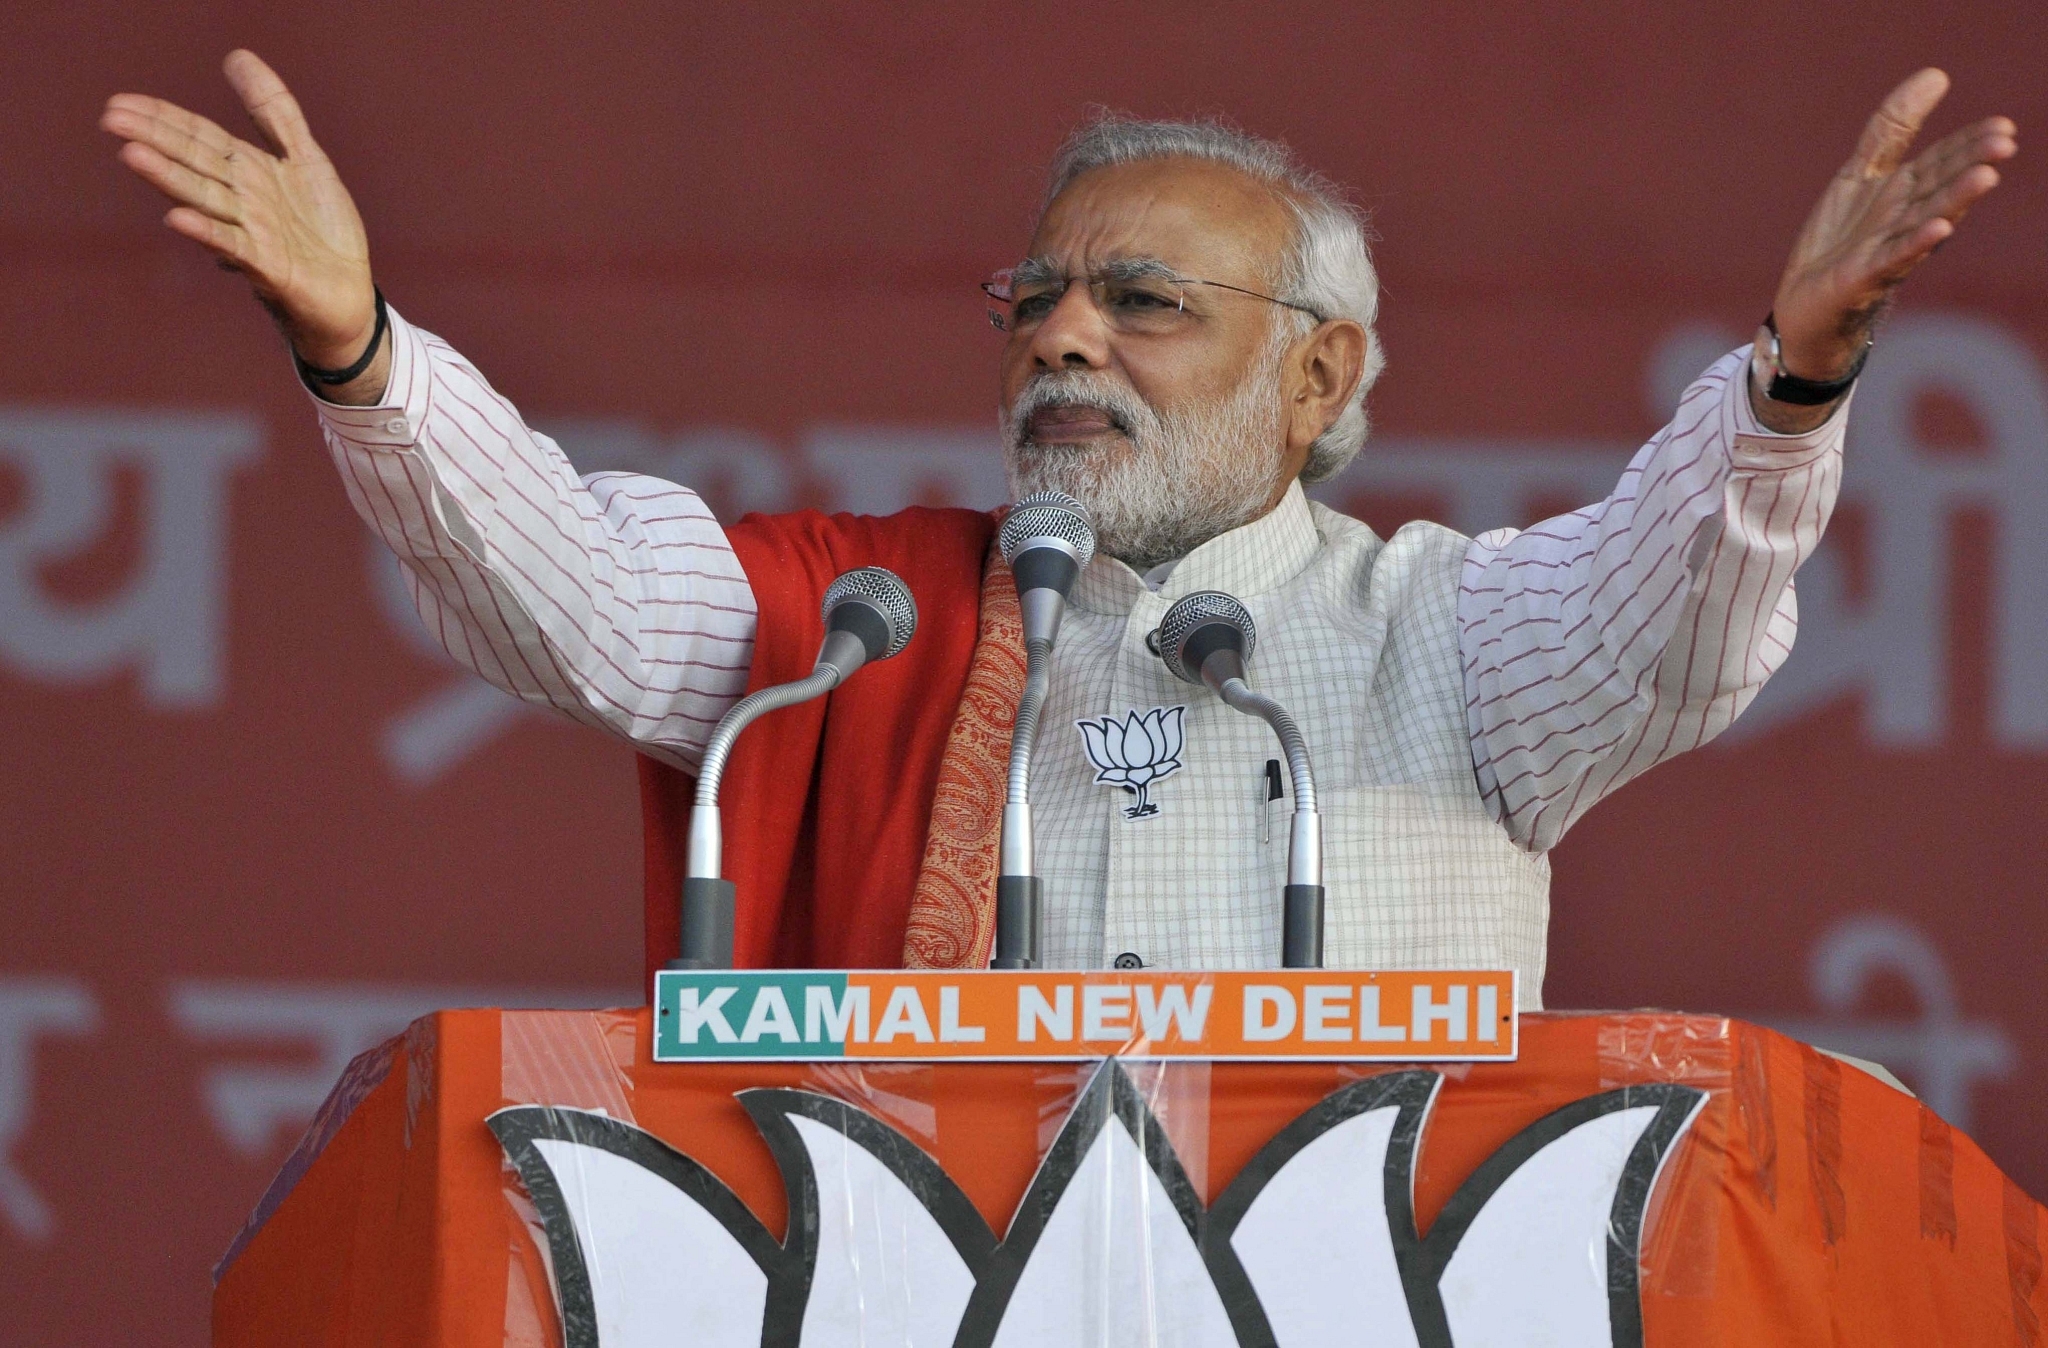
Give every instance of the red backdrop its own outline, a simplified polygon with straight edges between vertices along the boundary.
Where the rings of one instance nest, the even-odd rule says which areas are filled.
[[[1764,20],[1720,6],[1348,9],[898,6],[891,10],[581,7],[573,24],[489,6],[48,6],[17,12],[0,63],[12,115],[0,122],[0,773],[0,1317],[24,1343],[200,1343],[209,1269],[346,1055],[428,1005],[630,999],[638,965],[638,837],[628,750],[513,707],[422,647],[331,472],[279,344],[240,287],[168,234],[93,125],[108,92],[155,91],[240,127],[217,62],[236,43],[262,51],[292,83],[368,218],[380,281],[395,305],[463,350],[582,462],[683,474],[727,510],[746,504],[990,500],[995,349],[973,283],[1020,253],[1048,154],[1091,101],[1156,113],[1222,111],[1295,145],[1377,211],[1390,369],[1375,399],[1376,442],[1331,496],[1384,525],[1427,511],[1471,529],[1571,506],[1603,491],[1684,380],[1753,326],[1804,211],[1890,82],[1930,61],[1957,76],[1936,130],[1997,110],[2043,127],[2038,59],[2048,28],[2036,6],[1824,7]],[[1861,392],[1841,521],[1802,586],[1801,648],[1743,736],[1656,772],[1595,812],[1557,851],[1551,1005],[1725,1010],[1888,1061],[2034,1193],[2047,1192],[2048,1029],[2035,1024],[2047,929],[2036,858],[2048,808],[2048,571],[2032,554],[2048,534],[2048,192],[2027,158],[1910,289]]]

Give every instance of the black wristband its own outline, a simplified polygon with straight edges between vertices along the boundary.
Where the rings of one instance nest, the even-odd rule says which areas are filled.
[[[1783,367],[1777,345],[1778,334],[1773,313],[1768,313],[1762,325],[1771,335],[1773,346],[1766,364],[1771,376],[1765,395],[1773,401],[1802,406],[1820,406],[1833,401],[1849,390],[1863,370],[1873,343],[1867,342],[1849,371],[1837,380],[1824,382],[1809,380],[1790,373]]]
[[[330,387],[344,385],[357,379],[368,369],[381,345],[388,326],[388,314],[385,300],[380,291],[373,285],[375,300],[375,327],[368,346],[359,359],[346,368],[337,370],[314,367],[299,357],[294,347],[293,356],[301,377],[310,382]]]

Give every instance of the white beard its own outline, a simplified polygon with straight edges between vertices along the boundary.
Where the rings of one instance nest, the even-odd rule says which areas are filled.
[[[1276,342],[1231,393],[1220,399],[1159,412],[1122,383],[1090,370],[1060,370],[1036,377],[999,421],[1012,500],[1038,490],[1058,490],[1073,496],[1091,512],[1100,551],[1142,572],[1183,557],[1208,540],[1257,518],[1274,494],[1280,479],[1281,359],[1286,344]],[[1026,438],[1033,413],[1052,407],[1084,407],[1103,411],[1123,440],[1103,445],[1043,444]]]

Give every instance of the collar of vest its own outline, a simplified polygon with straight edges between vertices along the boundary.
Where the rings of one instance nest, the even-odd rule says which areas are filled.
[[[1246,598],[1276,590],[1309,567],[1323,543],[1299,480],[1291,484],[1273,509],[1253,521],[1207,541],[1174,564],[1156,590],[1168,603],[1196,591],[1215,590]],[[1077,609],[1114,616],[1126,616],[1149,587],[1127,564],[1099,553],[1077,580],[1070,600]]]

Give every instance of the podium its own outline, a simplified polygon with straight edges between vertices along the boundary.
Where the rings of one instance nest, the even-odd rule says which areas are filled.
[[[2039,1344],[2048,1291],[2041,1286],[2041,1210],[1969,1141],[1893,1086],[1772,1032],[1727,1019],[1659,1013],[1524,1015],[1515,1061],[1447,1063],[1094,1060],[1082,1062],[653,1062],[653,1013],[646,1009],[592,1012],[456,1010],[431,1015],[352,1065],[217,1270],[212,1323],[216,1348],[345,1346],[942,1345],[1482,1345]]]

